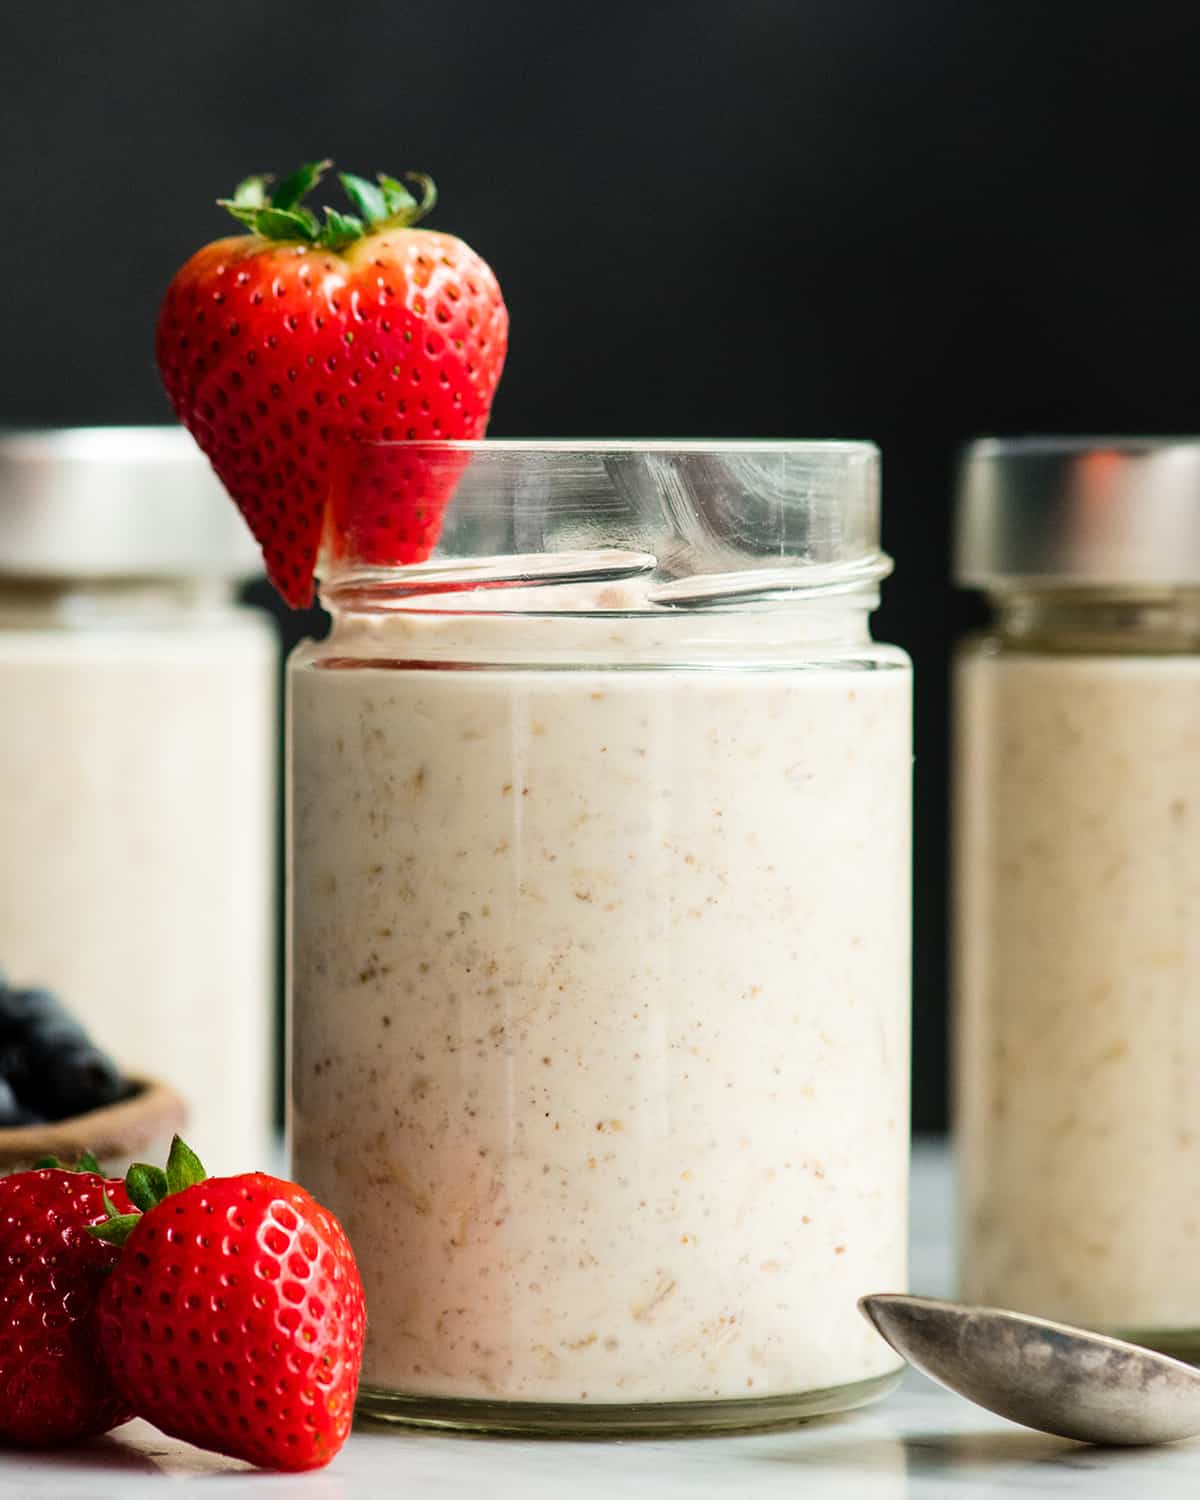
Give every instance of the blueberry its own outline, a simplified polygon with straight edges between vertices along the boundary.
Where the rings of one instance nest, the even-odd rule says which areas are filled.
[[[38,1065],[62,1053],[91,1045],[90,1039],[82,1026],[64,1013],[60,1011],[56,1014],[34,1016],[27,1025],[24,1035],[24,1039]]]
[[[114,1064],[84,1039],[78,1029],[65,1028],[60,1031],[43,1033],[33,1038],[0,1046],[0,1075],[25,1108],[48,1120],[57,1120],[113,1102],[122,1093],[122,1081]]]
[[[28,1115],[54,1121],[112,1104],[129,1090],[114,1062],[93,1045],[85,1029],[69,1015],[52,993],[43,989],[0,990],[0,1076],[17,1109]]]
[[[7,1041],[0,1044],[0,1078],[19,1096],[26,1095],[34,1075],[29,1046],[24,1041]]]
[[[20,1102],[7,1081],[0,1077],[0,1128],[10,1128],[39,1122],[39,1117],[30,1111]]]
[[[51,992],[40,989],[0,989],[0,1037],[22,1037],[31,1030],[69,1020],[58,999]]]
[[[45,1061],[38,1073],[34,1101],[45,1109],[50,1118],[63,1118],[80,1114],[111,1104],[121,1097],[126,1087],[118,1069],[112,1060],[89,1043],[63,1049]]]

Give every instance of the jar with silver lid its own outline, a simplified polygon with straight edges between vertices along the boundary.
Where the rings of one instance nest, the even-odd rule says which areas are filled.
[[[51,988],[130,1075],[159,1077],[185,1095],[190,1137],[211,1171],[236,1170],[263,1159],[270,1140],[273,1017],[276,639],[263,615],[235,604],[234,583],[257,571],[256,554],[206,462],[181,428],[117,428],[11,432],[0,436],[0,964],[10,983]]]
[[[957,580],[987,593],[996,614],[991,630],[962,647],[957,666],[955,897],[957,1124],[962,1180],[962,1292],[967,1298],[1123,1333],[1176,1352],[1200,1355],[1200,888],[1200,440],[1118,439],[988,440],[966,455],[958,500]]]

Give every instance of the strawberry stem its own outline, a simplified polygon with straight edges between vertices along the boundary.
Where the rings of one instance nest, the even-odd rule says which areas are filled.
[[[303,202],[333,164],[329,159],[303,164],[270,192],[271,176],[261,173],[242,180],[231,197],[217,202],[254,233],[273,241],[309,243],[320,249],[339,250],[373,230],[409,227],[424,218],[436,205],[437,193],[432,177],[421,173],[404,173],[404,181],[378,173],[377,184],[345,172],[338,179],[355,213],[348,214],[326,206],[324,224]],[[413,184],[417,197],[403,183]]]
[[[179,1136],[174,1135],[165,1171],[157,1166],[135,1162],[129,1167],[125,1179],[126,1192],[138,1211],[130,1214],[120,1213],[105,1189],[102,1194],[102,1201],[108,1218],[100,1224],[89,1226],[87,1232],[93,1236],[119,1247],[123,1246],[144,1213],[156,1207],[169,1195],[204,1181],[207,1175],[198,1157]]]

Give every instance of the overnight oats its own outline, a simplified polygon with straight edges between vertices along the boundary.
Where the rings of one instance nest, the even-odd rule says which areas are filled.
[[[905,1287],[909,1047],[910,667],[902,651],[872,642],[867,624],[888,562],[878,550],[878,455],[866,444],[530,445],[426,445],[419,463],[455,485],[437,560],[410,568],[371,568],[331,559],[322,583],[333,631],[295,653],[290,667],[291,1129],[294,1175],[345,1223],[363,1274],[370,1312],[362,1410],[377,1417],[504,1430],[639,1430],[756,1424],[849,1407],[890,1389],[900,1363],[855,1310],[863,1292]],[[370,449],[350,489],[408,454]]]
[[[1046,442],[979,444],[968,458],[960,516],[959,576],[992,594],[997,624],[962,652],[957,676],[957,1096],[963,1197],[962,1288],[965,1297],[1116,1332],[1192,1357],[1200,1354],[1200,1095],[1200,803],[1200,444],[1143,440]]]

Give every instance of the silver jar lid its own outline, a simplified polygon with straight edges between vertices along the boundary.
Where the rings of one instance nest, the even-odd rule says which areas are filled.
[[[1048,586],[1175,586],[1200,584],[1200,438],[1092,437],[1048,437],[978,441],[970,446],[963,459],[958,490],[954,570],[957,581],[973,588],[1025,584]]]
[[[200,450],[182,427],[133,426],[0,431],[0,576],[32,578],[247,577],[261,570],[261,559],[246,527]]]

